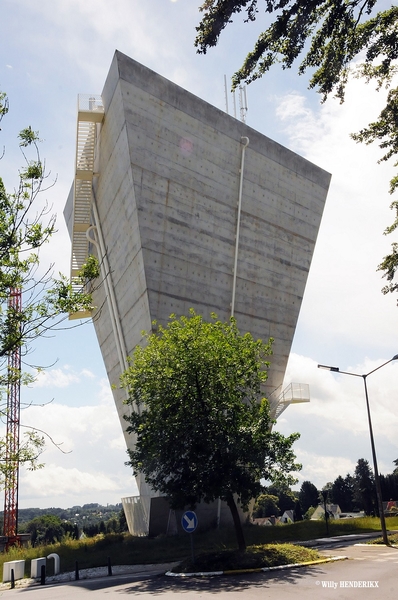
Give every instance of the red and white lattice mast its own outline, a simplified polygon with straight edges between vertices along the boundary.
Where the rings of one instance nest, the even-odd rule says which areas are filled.
[[[21,361],[21,350],[19,344],[9,353],[8,361],[7,417],[6,442],[6,458],[4,517],[3,535],[9,537],[6,545],[6,549],[20,542],[17,533],[18,521],[18,499],[19,477],[19,447],[20,425],[20,383]],[[15,288],[10,290],[9,309],[15,313],[21,312],[21,308],[22,296],[21,289]]]

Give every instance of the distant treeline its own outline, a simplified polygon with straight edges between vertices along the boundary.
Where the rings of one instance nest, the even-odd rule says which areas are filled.
[[[259,518],[273,516],[281,516],[287,510],[293,511],[294,520],[300,520],[304,518],[310,518],[317,506],[323,503],[323,492],[327,503],[339,505],[342,512],[357,512],[362,511],[367,515],[374,515],[378,513],[378,507],[374,476],[372,469],[367,460],[362,458],[358,460],[353,476],[349,473],[344,477],[340,475],[332,482],[328,482],[320,491],[311,481],[304,481],[299,491],[293,491],[285,486],[272,485],[265,488],[264,493],[258,498],[253,511],[253,518]],[[396,466],[391,474],[380,475],[380,479],[383,502],[387,503],[389,500],[398,501],[398,458],[392,462]]]
[[[31,533],[31,540],[33,545],[56,542],[67,536],[77,539],[83,535],[90,537],[102,533],[120,533],[128,530],[121,503],[104,506],[97,503],[90,503],[82,506],[78,505],[66,509],[53,507],[44,509],[36,508],[18,509],[18,533]],[[3,523],[3,513],[0,513],[0,522]]]

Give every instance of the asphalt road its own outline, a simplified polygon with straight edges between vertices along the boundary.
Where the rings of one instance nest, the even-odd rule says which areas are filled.
[[[209,578],[172,578],[153,573],[117,576],[59,584],[16,589],[3,592],[2,598],[11,600],[11,595],[17,596],[19,600],[85,600],[114,600],[126,596],[145,598],[150,596],[165,600],[179,600],[174,596],[180,596],[181,600],[214,599],[214,595],[226,600],[264,600],[268,599],[291,600],[295,597],[318,600],[328,599],[341,600],[364,600],[364,596],[371,599],[396,600],[398,593],[398,549],[379,546],[349,546],[321,551],[326,555],[346,555],[348,559],[342,561],[286,570],[263,573],[241,574]]]

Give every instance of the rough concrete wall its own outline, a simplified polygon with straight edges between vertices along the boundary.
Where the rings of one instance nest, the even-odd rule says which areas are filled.
[[[100,170],[96,188],[97,204],[128,353],[141,341],[141,330],[150,330],[152,319],[165,324],[171,313],[186,314],[191,306],[207,319],[214,310],[223,321],[230,315],[242,141],[242,135],[250,139],[245,158],[235,314],[241,332],[250,331],[255,338],[275,337],[267,392],[280,391],[295,329],[330,179],[329,174],[261,134],[168,81],[117,51],[103,93],[105,116],[100,142]],[[104,299],[100,293],[96,299],[102,309],[96,321],[96,329],[111,383],[117,383],[120,371]],[[119,414],[123,413],[121,392],[114,391]]]
[[[118,86],[113,95],[109,107],[109,118],[105,119],[101,132],[99,169],[100,177],[94,182],[95,196],[102,233],[107,251],[110,269],[108,278],[115,291],[118,312],[121,320],[125,339],[141,340],[141,331],[150,329],[150,316],[138,222],[136,201],[128,145],[121,92]],[[125,396],[118,386],[121,369],[118,359],[108,306],[103,286],[94,296],[95,303],[99,308],[94,318],[95,328],[111,385],[115,386],[113,391],[123,431],[127,428],[122,416],[128,411],[123,404]],[[132,442],[128,435],[125,442]]]

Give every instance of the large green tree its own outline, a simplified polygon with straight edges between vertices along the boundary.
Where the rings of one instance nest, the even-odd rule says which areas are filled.
[[[294,494],[291,490],[288,485],[284,484],[284,482],[276,483],[269,486],[264,490],[268,494],[274,495],[278,497],[278,504],[281,515],[287,510],[291,510],[295,508],[296,498]]]
[[[61,541],[68,531],[72,538],[74,530],[73,525],[62,520],[57,516],[49,514],[46,514],[35,518],[25,525],[24,531],[31,534],[31,542],[33,546],[43,544],[52,544]]]
[[[373,473],[368,461],[364,459],[359,459],[356,466],[354,476],[354,501],[361,506],[367,516],[377,513],[377,501],[374,477]]]
[[[278,504],[278,497],[274,495],[268,494],[260,494],[255,503],[252,514],[253,518],[262,518],[272,516],[280,516],[280,510]]]
[[[398,475],[393,474],[380,475],[380,482],[383,500],[386,501],[392,500],[397,501],[398,499]]]
[[[354,508],[354,481],[352,477],[348,474],[345,478],[338,476],[333,483],[330,492],[330,497],[333,504],[338,504],[343,512],[351,512]]]
[[[346,86],[355,61],[355,75],[364,78],[366,82],[375,81],[378,90],[383,87],[389,88],[386,104],[377,119],[352,137],[357,141],[367,143],[378,142],[383,154],[380,160],[396,159],[398,151],[398,89],[392,82],[397,70],[398,46],[398,6],[389,6],[382,0],[207,0],[200,6],[203,16],[197,30],[196,45],[199,52],[206,53],[210,47],[217,45],[221,33],[235,15],[244,12],[246,21],[255,21],[263,11],[265,29],[254,43],[254,47],[233,77],[233,87],[244,81],[249,83],[264,75],[274,64],[280,64],[283,69],[290,68],[297,59],[301,60],[298,69],[300,75],[310,71],[309,87],[317,90],[324,100],[331,94],[335,94],[343,103]],[[391,253],[384,258],[379,267],[389,283],[382,289],[383,293],[398,291],[398,284],[395,280],[398,268],[398,244],[393,242]],[[393,200],[391,207],[394,213],[393,222],[384,232],[391,233],[398,228],[398,200]],[[398,189],[398,174],[390,181],[390,194]]]
[[[190,316],[178,318],[172,315],[166,328],[159,326],[156,332],[147,335],[145,347],[137,347],[123,381],[130,394],[129,402],[133,408],[127,431],[136,436],[135,448],[129,451],[129,462],[135,474],[142,472],[150,486],[168,497],[173,508],[193,507],[201,501],[210,502],[220,498],[226,502],[232,513],[239,549],[244,550],[246,546],[235,498],[244,507],[263,490],[260,480],[292,480],[290,472],[298,469],[292,447],[299,434],[286,437],[276,432],[272,432],[268,401],[262,397],[261,387],[267,377],[268,357],[271,353],[271,342],[255,341],[249,333],[241,335],[233,318],[227,323],[220,322],[215,315],[209,323],[191,310]]]
[[[315,485],[311,482],[307,480],[302,483],[299,493],[299,499],[301,507],[303,513],[306,513],[310,507],[317,507],[320,502],[319,492]]]
[[[0,415],[6,421],[7,407],[7,391],[11,384],[30,383],[34,377],[32,369],[25,371],[18,367],[18,360],[23,359],[24,365],[29,364],[27,357],[35,340],[60,326],[61,322],[67,318],[67,313],[90,309],[92,305],[91,294],[87,292],[86,284],[98,275],[98,265],[94,259],[90,259],[73,287],[65,276],[53,277],[53,265],[44,267],[40,260],[40,250],[51,238],[55,232],[55,216],[42,194],[50,185],[39,149],[39,135],[30,127],[26,127],[19,132],[18,141],[22,154],[23,165],[17,174],[12,192],[8,192],[0,176]],[[24,442],[12,444],[6,439],[0,440],[0,476],[6,477],[10,470],[15,469],[15,461],[35,466],[43,444],[43,436],[29,429]],[[7,114],[10,107],[5,92],[0,92],[0,122]],[[17,448],[17,455],[5,454],[14,444]],[[22,301],[15,300],[18,296],[22,292]],[[9,361],[12,356],[20,357],[15,361]]]

